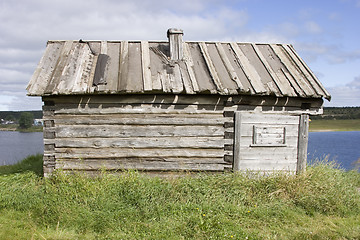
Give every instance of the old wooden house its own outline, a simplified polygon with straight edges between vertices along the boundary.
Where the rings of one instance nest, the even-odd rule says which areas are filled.
[[[55,169],[67,171],[86,171],[135,169],[143,171],[171,171],[178,170],[201,171],[252,170],[268,171],[281,170],[296,172],[305,168],[307,153],[308,115],[322,113],[323,98],[330,99],[329,94],[304,62],[297,54],[292,46],[287,44],[263,44],[224,42],[182,42],[183,32],[177,29],[168,29],[168,41],[49,41],[44,54],[27,88],[29,96],[41,96],[44,104],[44,170],[46,176]]]

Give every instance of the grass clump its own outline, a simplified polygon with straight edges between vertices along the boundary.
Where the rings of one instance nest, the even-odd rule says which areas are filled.
[[[36,155],[32,155],[27,157],[21,161],[13,165],[10,165],[0,166],[0,175],[10,174],[15,173],[20,173],[28,171],[33,171],[36,175],[41,176],[43,175],[43,156],[42,154],[38,154]]]
[[[150,177],[131,171],[117,175],[103,174],[92,178],[77,174],[65,174],[58,170],[51,178],[43,179],[31,171],[0,176],[0,239],[184,239],[360,239],[360,195],[358,191],[360,184],[360,174],[356,172],[345,172],[336,168],[330,163],[320,163],[308,168],[308,172],[298,175],[289,175],[282,173],[275,173],[267,176],[251,173],[228,173],[212,175],[201,174],[173,179]]]
[[[330,119],[332,120],[326,119],[315,119],[317,120],[312,120],[309,125],[309,131],[360,131],[360,119]]]

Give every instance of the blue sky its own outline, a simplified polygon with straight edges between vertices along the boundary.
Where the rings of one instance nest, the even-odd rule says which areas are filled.
[[[325,106],[360,106],[360,0],[330,0],[326,1],[314,0],[291,1],[269,0],[155,0],[149,1],[127,0],[54,0],[50,1],[40,0],[0,0],[0,110],[40,110],[42,105],[40,97],[27,97],[25,88],[45,48],[47,40],[76,40],[80,39],[93,40],[166,40],[166,30],[171,27],[184,29],[184,39],[188,41],[228,41],[270,43],[291,43],[297,51],[332,95],[331,103],[325,100]]]

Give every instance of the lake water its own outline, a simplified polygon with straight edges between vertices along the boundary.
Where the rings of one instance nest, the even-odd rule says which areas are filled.
[[[13,131],[0,131],[0,165],[6,165],[13,164],[23,159],[29,155],[33,155],[39,153],[43,154],[43,133],[41,132],[28,133],[24,133]]]
[[[333,160],[340,164],[340,167],[347,170],[353,169],[355,166],[355,162],[360,159],[360,131],[349,131],[345,132],[309,132],[308,155],[308,162],[311,163],[315,158],[323,159],[328,155],[329,160]]]
[[[327,155],[330,160],[335,160],[344,169],[349,170],[355,168],[354,164],[360,157],[360,131],[354,131],[352,132],[313,132],[309,133],[308,156],[308,161],[311,163],[315,158],[324,159]],[[24,133],[8,131],[0,131],[0,165],[6,165],[13,164],[23,159],[29,155],[39,153],[43,153],[43,133],[39,132],[33,133]]]

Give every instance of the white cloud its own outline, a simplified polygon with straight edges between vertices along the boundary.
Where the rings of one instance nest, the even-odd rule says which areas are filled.
[[[311,34],[318,34],[322,33],[322,29],[321,28],[316,22],[312,21],[309,21],[305,23],[305,27],[304,25],[306,31]]]

